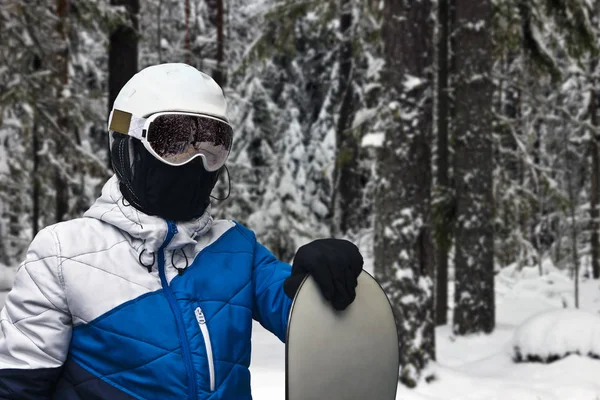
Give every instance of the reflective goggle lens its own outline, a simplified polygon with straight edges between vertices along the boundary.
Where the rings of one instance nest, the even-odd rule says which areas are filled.
[[[149,125],[146,139],[151,147],[163,160],[174,165],[183,165],[198,155],[203,156],[206,170],[215,171],[224,165],[232,145],[233,131],[230,125],[218,119],[201,116],[177,114],[164,114],[156,117]]]

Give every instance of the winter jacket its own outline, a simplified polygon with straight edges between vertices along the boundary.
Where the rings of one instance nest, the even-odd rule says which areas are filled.
[[[35,237],[19,270],[0,317],[0,399],[194,399],[251,399],[249,366],[250,362],[252,319],[256,320],[284,342],[291,301],[283,292],[283,281],[291,274],[291,267],[279,261],[257,241],[253,233],[236,222],[212,219],[208,211],[199,219],[186,223],[175,223],[141,213],[124,201],[114,176],[105,184],[101,196],[82,218],[46,227]]]

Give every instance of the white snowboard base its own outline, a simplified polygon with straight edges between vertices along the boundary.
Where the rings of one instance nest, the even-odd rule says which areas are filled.
[[[392,309],[386,295],[376,280],[364,270],[359,277],[355,300],[346,310],[337,311],[325,300],[313,278],[307,277],[296,294],[292,307],[286,341],[286,400],[395,400],[398,382],[399,361],[397,333]]]

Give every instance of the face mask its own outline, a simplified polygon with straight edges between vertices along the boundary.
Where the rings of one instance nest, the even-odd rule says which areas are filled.
[[[200,158],[194,160],[182,166],[171,166],[163,163],[150,154],[139,141],[129,139],[123,135],[115,134],[111,152],[114,167],[120,180],[120,188],[125,198],[130,204],[146,214],[158,216],[167,220],[180,221],[189,221],[200,217],[204,212],[210,203],[210,195],[217,181],[219,171],[207,172]],[[133,155],[133,163],[130,163],[129,155]]]

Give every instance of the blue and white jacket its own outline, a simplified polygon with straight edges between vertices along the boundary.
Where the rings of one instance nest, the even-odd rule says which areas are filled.
[[[211,219],[210,209],[198,220],[178,224],[140,213],[124,201],[115,176],[105,184],[101,196],[82,218],[44,228],[33,241],[19,270],[0,317],[0,399],[159,399],[218,400],[251,399],[250,372],[252,319],[257,320],[284,342],[291,301],[283,292],[283,281],[291,274],[291,266],[277,260],[265,247],[258,243],[253,233],[235,222]]]

